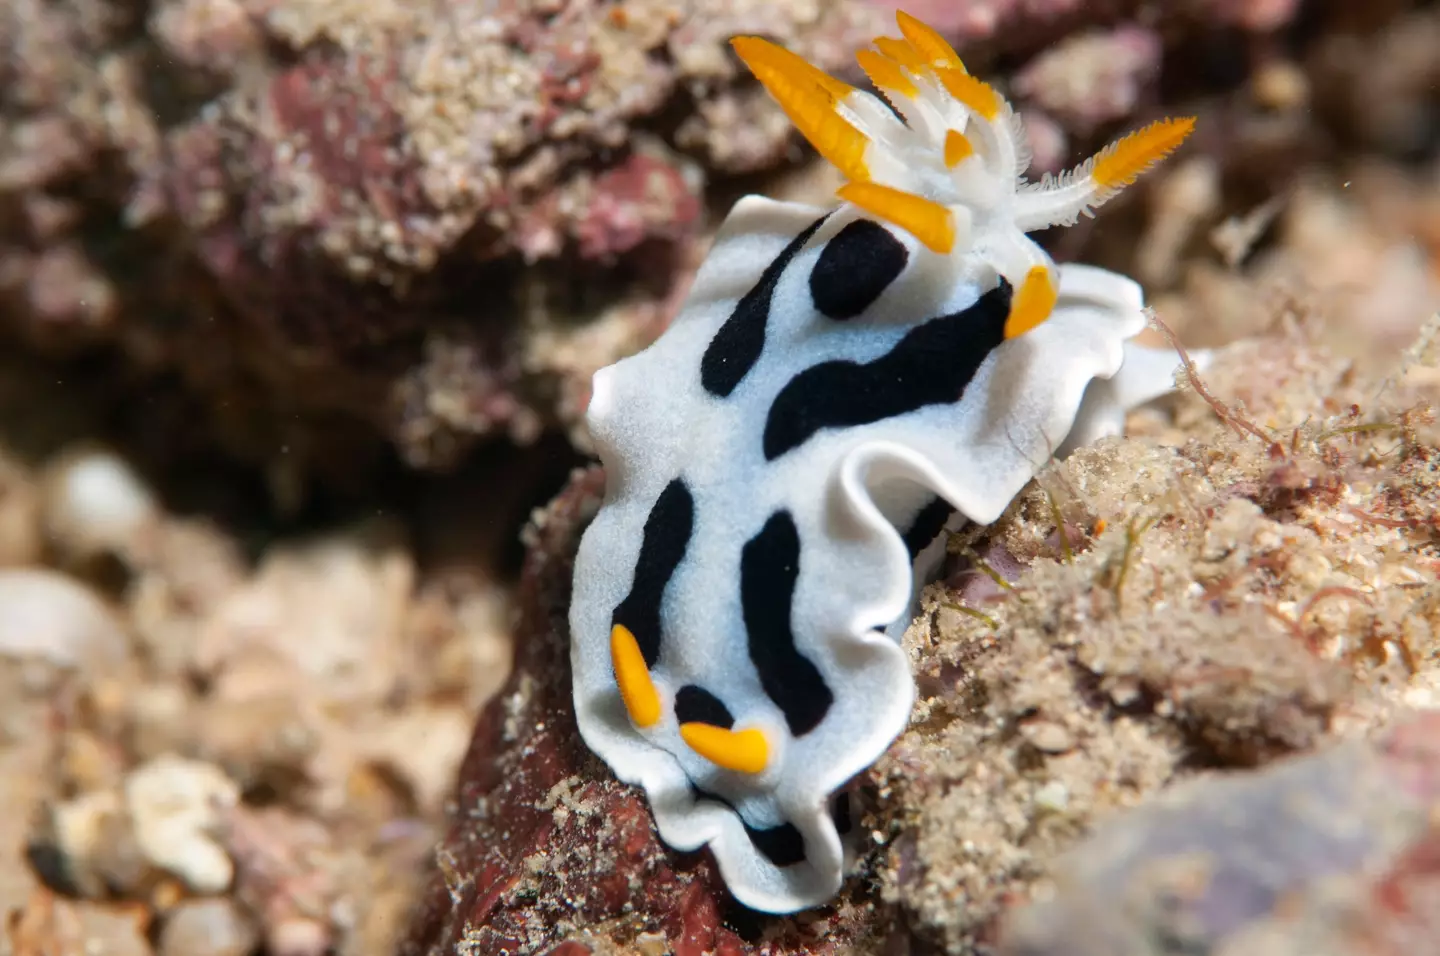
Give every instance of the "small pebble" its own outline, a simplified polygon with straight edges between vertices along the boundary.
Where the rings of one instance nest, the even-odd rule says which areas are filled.
[[[1070,732],[1063,725],[1047,720],[1031,720],[1022,724],[1020,728],[1021,733],[1032,746],[1043,753],[1052,754],[1062,754],[1074,748],[1075,742]]]
[[[1050,781],[1037,789],[1034,795],[1034,804],[1037,809],[1057,813],[1064,812],[1068,806],[1069,798],[1068,786],[1059,781]]]
[[[292,917],[283,920],[270,929],[268,936],[269,949],[276,956],[323,956],[330,948],[332,942],[330,930],[320,921],[299,917]]]
[[[1309,79],[1301,67],[1290,61],[1277,60],[1260,66],[1251,80],[1252,91],[1257,102],[1265,108],[1281,112],[1303,109],[1309,105],[1311,95]]]
[[[126,461],[114,453],[101,449],[86,449],[64,454],[49,467],[42,479],[42,524],[46,537],[66,560],[82,562],[107,553],[124,557],[135,552],[138,537],[158,521],[159,509],[151,490]]]
[[[93,667],[100,671],[117,665],[128,656],[129,642],[110,610],[91,590],[72,578],[52,571],[28,569],[2,569],[0,573],[0,629],[0,656],[43,659],[59,667]]]
[[[637,951],[643,956],[665,956],[670,951],[666,937],[661,933],[648,932],[639,934],[635,941]]]
[[[220,829],[228,810],[239,800],[239,786],[213,764],[164,755],[136,769],[125,781],[125,803],[139,848],[154,866],[178,876],[195,893],[220,893],[228,887],[233,876],[233,863],[214,836]]]
[[[228,897],[184,901],[167,915],[159,939],[158,956],[244,956],[255,949],[259,941],[258,929]]]

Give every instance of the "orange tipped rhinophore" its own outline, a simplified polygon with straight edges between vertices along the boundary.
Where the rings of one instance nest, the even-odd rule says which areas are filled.
[[[856,53],[856,61],[875,87],[883,91],[893,92],[909,98],[918,94],[919,88],[906,74],[900,63],[876,51],[862,49]]]
[[[769,41],[756,37],[735,37],[731,46],[815,149],[849,179],[863,181],[869,178],[865,157],[869,138],[838,113],[838,104],[856,90],[829,76],[797,55]]]
[[[913,73],[920,74],[928,70],[928,64],[906,40],[885,36],[880,36],[873,39],[874,45],[882,55],[893,61],[899,66]]]
[[[916,18],[902,11],[897,10],[897,24],[910,48],[914,51],[921,63],[933,69],[940,70],[945,69],[964,72],[965,68],[961,59],[951,45],[936,31]]]
[[[902,11],[895,16],[901,37],[875,37],[874,48],[857,52],[857,63],[903,118],[899,119],[872,94],[834,79],[799,56],[759,37],[736,37],[733,48],[812,145],[847,178],[838,197],[907,232],[935,253],[969,252],[978,243],[992,250],[1008,249],[995,264],[1016,286],[1006,337],[1022,334],[1045,320],[1057,298],[1057,274],[1043,251],[1027,246],[1023,234],[1057,225],[1071,224],[1112,197],[1180,145],[1195,127],[1193,116],[1161,120],[1119,139],[1070,172],[1035,183],[1022,180],[1025,151],[1014,111],[996,89],[968,73],[955,49],[934,29]]]
[[[1146,170],[1175,150],[1192,133],[1196,121],[1194,117],[1180,117],[1159,120],[1114,142],[1097,154],[1090,172],[1100,190],[1114,191],[1131,184]]]
[[[948,254],[954,246],[955,230],[952,213],[945,205],[911,193],[874,183],[851,182],[842,187],[837,194],[840,198],[908,231],[918,240],[937,253]]]
[[[1004,101],[994,88],[961,70],[949,69],[940,69],[937,74],[946,91],[985,120],[993,122],[999,114]]]
[[[974,147],[964,134],[956,130],[947,130],[944,146],[944,162],[947,168],[953,168],[974,153]]]

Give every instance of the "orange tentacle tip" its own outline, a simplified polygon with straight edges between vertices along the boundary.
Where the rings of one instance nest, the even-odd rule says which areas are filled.
[[[850,182],[837,191],[837,196],[875,216],[910,232],[916,239],[933,251],[943,255],[951,252],[955,242],[955,226],[952,214],[946,206],[918,195],[875,183],[863,182]]]
[[[992,121],[999,115],[1003,101],[999,93],[988,84],[961,70],[947,68],[937,70],[937,74],[946,90],[953,97],[987,121]]]
[[[739,36],[731,40],[732,48],[781,107],[791,121],[819,153],[849,179],[864,181],[870,177],[864,157],[870,139],[836,112],[839,102],[856,91],[853,87],[833,78],[798,55],[765,39],[751,36]]]
[[[918,74],[928,70],[928,64],[906,41],[898,38],[886,36],[874,37],[872,42],[882,55],[893,61],[899,66]]]
[[[851,86],[829,75],[797,54],[764,38],[753,36],[736,36],[731,39],[732,48],[763,84],[766,80],[760,76],[761,72],[785,76],[793,83],[809,83],[820,88],[836,99],[842,99],[855,89]]]
[[[613,672],[624,703],[631,720],[637,727],[648,728],[659,722],[661,714],[661,701],[638,643],[633,633],[623,625],[616,624],[611,629],[610,646]]]
[[[913,16],[897,9],[896,18],[898,27],[910,46],[928,66],[938,69],[950,69],[964,71],[963,62],[951,45],[934,29]]]
[[[1194,117],[1177,117],[1159,120],[1129,134],[1111,144],[1097,154],[1090,172],[1095,184],[1103,189],[1117,189],[1132,183],[1153,164],[1163,159],[1176,149],[1192,133],[1196,121]]]
[[[1049,269],[1041,264],[1030,268],[1021,286],[1014,295],[1003,332],[1006,340],[1020,336],[1043,323],[1051,314],[1058,298],[1058,289]]]
[[[702,757],[725,769],[748,774],[759,774],[765,770],[769,761],[769,744],[762,730],[751,728],[738,731],[701,722],[690,722],[679,725],[680,734],[686,745]]]
[[[965,135],[957,130],[952,129],[947,131],[944,143],[943,157],[946,168],[953,168],[974,153],[973,145]]]
[[[879,89],[894,92],[907,97],[914,97],[918,92],[918,87],[905,73],[897,62],[872,50],[859,50],[856,55],[857,63],[874,85]]]

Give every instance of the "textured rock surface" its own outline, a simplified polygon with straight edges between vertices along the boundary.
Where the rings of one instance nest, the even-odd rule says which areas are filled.
[[[1203,780],[1186,785],[1102,828],[1057,865],[1055,898],[1015,913],[999,948],[1005,956],[1140,956],[1180,951],[1328,956],[1427,952],[1440,940],[1440,877],[1436,870],[1440,841],[1433,820],[1440,798],[1440,711],[1431,711],[1404,721],[1373,743],[1354,741],[1247,776]]]
[[[43,355],[96,360],[70,369],[115,403],[116,426],[172,436],[162,450],[173,458],[212,444],[261,467],[292,496],[311,478],[361,485],[389,446],[414,468],[450,468],[481,439],[507,437],[527,444],[549,428],[575,429],[593,369],[648,342],[672,315],[711,227],[746,177],[803,155],[786,118],[740,70],[725,43],[735,32],[764,32],[827,68],[852,72],[853,48],[892,26],[892,1],[718,0],[428,0],[422,3],[243,0],[159,0],[146,4],[14,0],[0,10],[0,333]],[[1372,3],[1364,17],[1320,3],[1298,41],[1280,32],[1296,14],[1289,0],[1220,0],[1182,5],[1064,0],[918,3],[909,6],[957,39],[974,66],[1002,80],[1010,65],[1041,170],[1060,168],[1123,122],[1199,102],[1208,117],[1191,151],[1214,156],[1225,174],[1268,195],[1287,183],[1297,159],[1329,155],[1348,140],[1420,154],[1429,146],[1435,14]],[[1096,239],[1084,228],[1068,232],[1067,258]]]
[[[910,946],[966,955],[984,950],[1015,903],[1056,893],[1072,902],[1030,916],[1014,951],[1051,953],[1085,911],[1112,912],[1149,861],[1124,856],[1128,833],[1221,825],[1145,807],[1154,794],[1209,769],[1229,772],[1213,798],[1276,802],[1275,791],[1307,792],[1312,809],[1366,847],[1336,858],[1323,834],[1274,832],[1283,847],[1333,858],[1345,904],[1360,907],[1370,890],[1369,864],[1408,866],[1406,853],[1427,853],[1427,815],[1436,806],[1434,754],[1414,752],[1434,721],[1400,731],[1377,751],[1355,741],[1309,763],[1269,766],[1275,760],[1380,730],[1411,705],[1434,706],[1440,627],[1433,520],[1440,497],[1431,469],[1440,451],[1428,404],[1440,396],[1433,368],[1391,361],[1383,379],[1363,376],[1297,331],[1227,348],[1208,377],[1213,394],[1244,402],[1242,412],[1189,390],[1168,414],[1142,413],[1131,422],[1137,436],[1088,448],[1047,469],[995,526],[954,539],[955,568],[927,593],[925,607],[905,637],[921,691],[909,729],[859,782],[863,860],[836,903],[791,920],[744,914],[726,897],[705,854],[675,854],[658,843],[639,792],[619,785],[579,742],[570,709],[565,614],[572,547],[601,490],[598,471],[585,472],[531,527],[514,677],[482,718],[462,772],[455,819],[408,953],[439,954],[464,941],[486,952],[543,952],[565,943],[601,953],[648,938],[675,951],[806,952]],[[1277,909],[1269,855],[1228,862],[1225,900],[1245,914],[1205,932],[1227,940]],[[1105,932],[1143,934],[1145,915],[1119,909]],[[1077,850],[1069,868],[1055,861],[1105,820],[1113,828]],[[1380,801],[1397,774],[1415,788]],[[1440,944],[1428,924],[1416,923],[1415,936]],[[1384,380],[1385,402],[1364,408]]]
[[[21,1],[0,12],[0,223],[0,324],[32,347],[69,354],[102,343],[117,344],[126,366],[174,373],[201,404],[224,446],[254,461],[338,477],[389,438],[412,465],[444,467],[477,438],[498,434],[531,442],[542,429],[574,418],[567,370],[534,359],[531,339],[617,311],[618,334],[590,338],[590,368],[616,356],[693,264],[688,251],[701,229],[706,171],[743,172],[777,164],[792,143],[788,124],[753,85],[737,89],[738,70],[724,43],[735,32],[766,30],[833,68],[882,23],[881,11],[856,3],[826,5],[638,0],[595,2],[272,3],[267,0],[171,0],[130,8],[83,0],[56,4]]]

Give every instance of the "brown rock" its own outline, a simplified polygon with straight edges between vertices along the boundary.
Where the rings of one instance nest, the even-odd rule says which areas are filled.
[[[583,302],[566,321],[578,330],[625,325],[637,348],[670,318],[690,267],[685,251],[700,238],[708,199],[719,214],[745,183],[710,181],[767,171],[805,154],[795,129],[727,48],[734,34],[763,33],[827,70],[859,80],[851,52],[894,27],[891,4],[851,0],[600,0],[587,4],[451,1],[435,4],[252,0],[166,0],[117,8],[100,0],[13,0],[0,14],[0,284],[0,325],[30,348],[62,353],[114,344],[98,393],[142,394],[125,410],[135,431],[166,436],[164,453],[187,460],[181,439],[261,465],[286,492],[310,478],[350,487],[371,475],[388,443],[415,469],[441,470],[490,435],[531,442],[546,428],[575,426],[591,369],[532,362],[559,302]],[[1090,26],[1112,32],[1022,85],[1029,103],[1055,105],[1035,141],[1046,170],[1096,144],[1067,139],[1093,121],[1154,110],[1154,90],[1184,91],[1188,72],[1170,61],[1177,47],[1201,49],[1214,21],[1272,29],[1294,13],[1288,0],[1224,0],[1147,9],[1144,29],[1165,40],[1164,83],[1134,84],[1159,58],[1149,34],[1123,23],[1141,3],[1082,4],[1075,0],[911,0],[907,8],[953,39],[980,69],[1001,53],[1017,64]],[[1386,105],[1380,125],[1419,129],[1429,88],[1427,18],[1396,31],[1394,67],[1338,77],[1346,101]],[[1227,163],[1252,169],[1284,168],[1226,148]],[[1344,58],[1368,69],[1376,56]],[[1281,148],[1301,135],[1286,128]]]
[[[1428,711],[1398,725],[1377,744],[1354,741],[1253,773],[1192,782],[1118,818],[1080,845],[1059,864],[1055,898],[1012,913],[1001,951],[1006,956],[1143,956],[1176,951],[1277,956],[1349,956],[1440,951],[1439,843],[1432,818],[1440,791],[1440,714]]]

